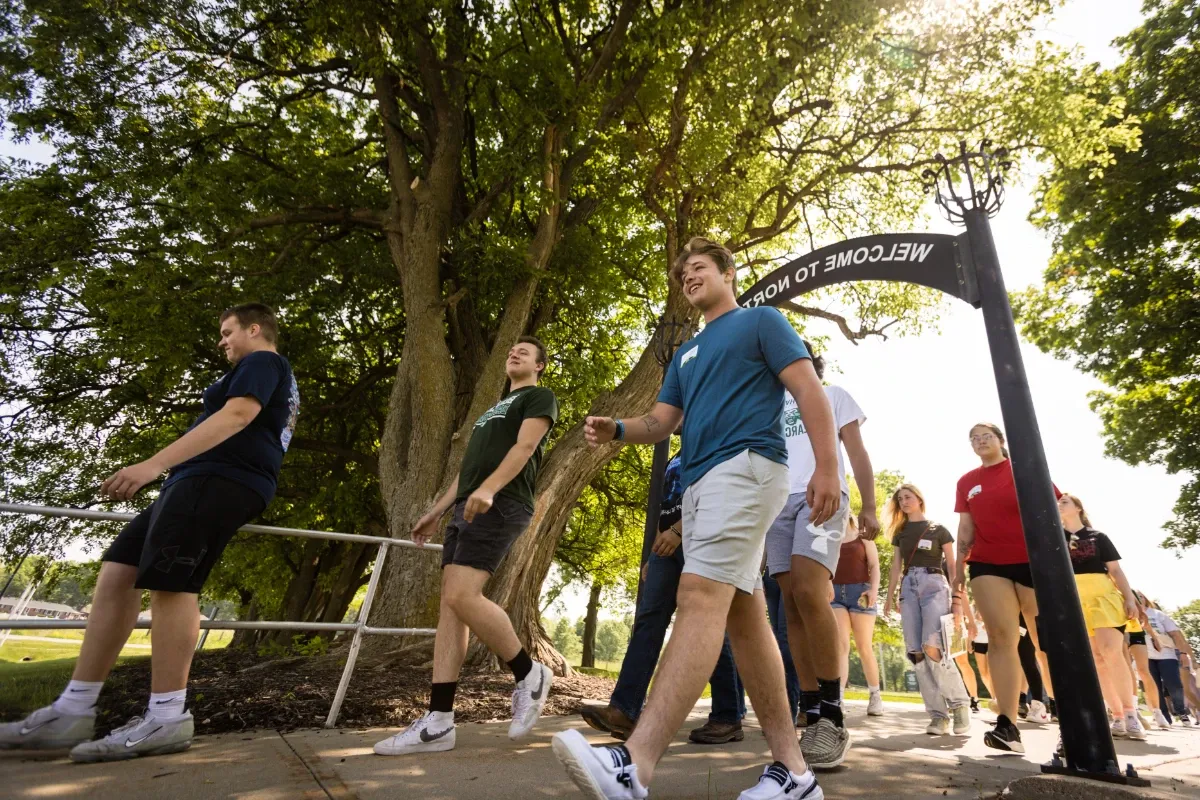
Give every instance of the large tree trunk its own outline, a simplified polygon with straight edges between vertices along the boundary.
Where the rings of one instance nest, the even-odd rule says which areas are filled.
[[[581,667],[595,668],[595,646],[598,623],[598,614],[601,594],[603,588],[598,582],[594,582],[591,588],[586,612],[582,642]]]

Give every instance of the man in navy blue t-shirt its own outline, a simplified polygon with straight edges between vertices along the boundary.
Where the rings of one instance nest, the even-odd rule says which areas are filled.
[[[739,309],[735,299],[735,267],[730,250],[700,237],[689,242],[671,271],[691,305],[705,316],[705,329],[675,353],[653,412],[638,419],[586,418],[585,437],[594,447],[614,440],[649,444],[666,438],[682,420],[682,522],[684,558],[675,625],[646,706],[626,745],[591,747],[578,730],[555,735],[552,748],[574,781],[591,797],[637,800],[646,797],[655,766],[702,692],[720,652],[726,629],[745,685],[776,761],[765,769],[757,785],[742,793],[742,800],[819,800],[824,795],[801,755],[787,701],[781,652],[769,627],[760,576],[766,533],[788,497],[787,451],[781,423],[785,389],[794,395],[812,442],[817,467],[806,492],[814,525],[833,517],[841,501],[832,411],[805,346],[783,316],[773,308]]]
[[[126,525],[103,556],[83,645],[70,683],[55,703],[16,723],[0,726],[0,748],[60,749],[72,746],[71,759],[88,763],[182,751],[191,745],[194,719],[185,709],[186,685],[199,628],[198,596],[208,575],[236,531],[261,513],[275,493],[282,459],[294,432],[299,406],[298,390],[288,360],[276,352],[277,324],[272,310],[253,302],[225,310],[220,319],[220,344],[233,368],[203,393],[203,412],[185,434],[147,460],[118,471],[103,483],[101,493],[125,501],[166,471],[171,471],[154,503]],[[153,624],[151,693],[146,713],[95,742],[95,705],[102,685],[133,628],[140,608],[142,590],[150,590]]]

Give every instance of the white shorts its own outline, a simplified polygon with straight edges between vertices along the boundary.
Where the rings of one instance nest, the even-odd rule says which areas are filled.
[[[789,476],[787,467],[750,450],[746,450],[713,468],[684,492],[682,503],[682,515],[684,562],[683,572],[697,575],[718,582],[733,585],[741,592],[752,593],[761,586],[761,572],[767,530],[787,501]]]

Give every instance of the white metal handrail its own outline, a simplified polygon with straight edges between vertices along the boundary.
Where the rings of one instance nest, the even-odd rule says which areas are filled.
[[[373,627],[366,624],[389,548],[398,547],[437,552],[443,547],[436,544],[417,545],[412,541],[365,535],[261,525],[246,525],[239,530],[246,533],[313,538],[374,544],[379,545],[363,602],[354,623],[335,623],[284,621],[241,621],[201,620],[201,629],[220,630],[280,630],[353,632],[350,648],[334,699],[325,722],[326,729],[334,727],[344,701],[364,635],[427,636],[436,634],[436,629]],[[24,514],[96,521],[130,521],[137,515],[129,513],[6,503],[0,503],[0,513]],[[0,630],[77,630],[86,628],[87,620],[62,620],[35,618],[0,618]],[[152,620],[139,620],[134,628],[150,629]]]

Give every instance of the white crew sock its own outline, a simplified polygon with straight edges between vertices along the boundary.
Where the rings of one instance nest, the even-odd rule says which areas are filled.
[[[152,693],[149,700],[147,717],[151,717],[163,721],[175,719],[184,716],[187,688],[175,691],[162,693]]]
[[[60,713],[79,716],[90,715],[95,715],[95,707],[104,682],[91,682],[71,680],[60,696],[52,705],[54,709]]]

